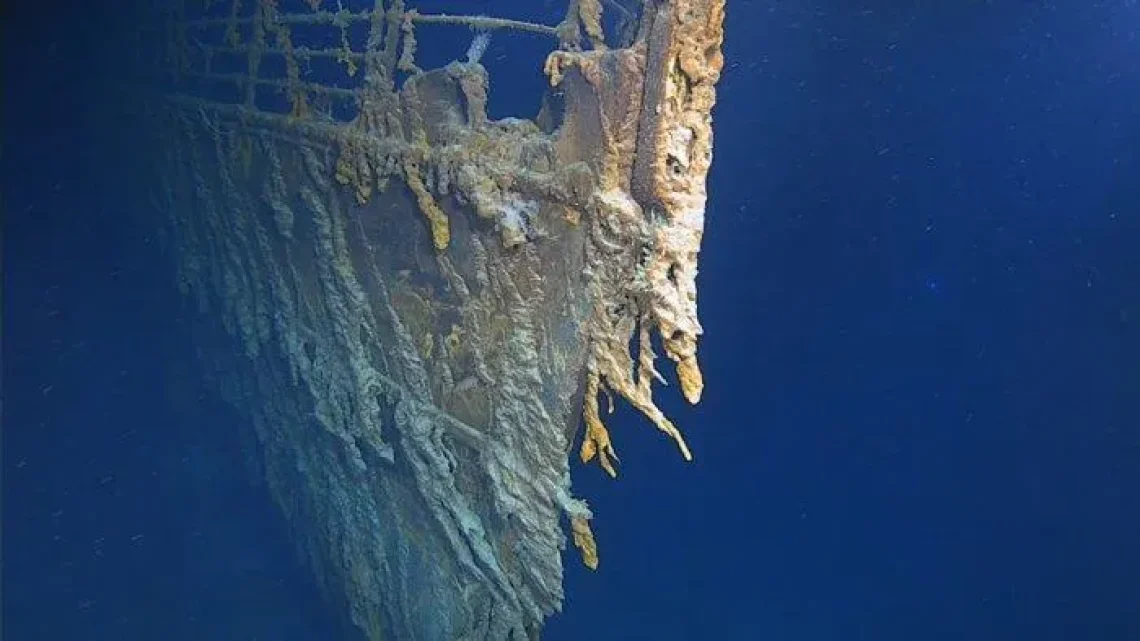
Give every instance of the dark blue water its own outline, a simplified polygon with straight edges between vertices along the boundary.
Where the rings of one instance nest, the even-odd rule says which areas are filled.
[[[617,482],[591,467],[575,469],[575,487],[594,507],[602,568],[591,574],[569,554],[566,611],[550,620],[548,639],[1005,640],[1140,640],[1140,68],[1140,9],[1124,2],[1050,3],[766,2],[729,1],[726,68],[716,112],[717,141],[700,281],[706,394],[700,406],[688,408],[672,390],[659,390],[660,402],[686,433],[697,460],[687,465],[643,418],[622,407],[610,424],[622,464]],[[53,27],[38,26],[23,6],[4,26],[3,635],[13,640],[346,639],[294,554],[284,524],[245,470],[240,421],[198,381],[190,311],[177,296],[156,243],[136,219],[147,205],[122,174],[131,122],[104,118],[115,101],[98,60],[115,56],[116,15],[41,8]],[[512,70],[504,41],[493,41],[487,66]],[[525,83],[492,108],[504,115],[534,88]]]

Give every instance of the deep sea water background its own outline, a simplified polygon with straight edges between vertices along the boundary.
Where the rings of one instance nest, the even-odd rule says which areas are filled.
[[[1140,251],[1140,10],[1125,2],[1058,3],[766,2],[728,1],[727,65],[715,114],[717,142],[700,282],[706,393],[702,405],[689,409],[672,389],[659,390],[660,402],[686,432],[697,459],[689,465],[640,417],[623,407],[610,422],[622,463],[616,483],[592,467],[574,469],[577,492],[592,501],[603,566],[590,574],[569,554],[565,613],[551,619],[545,638],[611,640],[732,638],[910,640],[1088,639],[1132,641],[1140,634]],[[132,123],[103,117],[117,100],[104,77],[124,18],[80,6],[11,7],[4,33],[4,266],[3,634],[15,640],[343,639],[261,489],[246,481],[238,419],[196,381],[188,307],[178,298],[153,237],[129,220],[147,205],[122,174]],[[487,52],[498,116],[515,112],[542,86],[534,63],[497,36]],[[510,11],[484,1],[478,10]]]

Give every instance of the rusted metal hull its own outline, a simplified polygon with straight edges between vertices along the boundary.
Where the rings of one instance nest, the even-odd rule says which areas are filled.
[[[548,32],[560,42],[545,65],[554,88],[539,119],[491,121],[486,114],[487,74],[475,59],[424,72],[414,65],[415,30],[432,21],[393,1],[347,17],[314,7],[313,14],[287,14],[265,0],[221,18],[171,14],[165,32],[170,89],[147,99],[145,130],[153,142],[154,203],[162,213],[181,288],[229,337],[200,351],[219,390],[248,417],[258,437],[260,470],[328,598],[367,639],[518,639],[538,637],[545,617],[562,606],[563,517],[586,564],[599,563],[586,505],[570,493],[569,456],[583,412],[588,429],[580,451],[613,472],[613,448],[598,412],[597,395],[607,389],[629,400],[688,451],[679,432],[652,403],[652,330],[658,330],[689,400],[699,399],[701,381],[696,362],[695,278],[711,140],[712,87],[719,72],[721,3],[696,0],[649,4],[625,47],[605,47],[588,1],[573,2],[565,21]],[[295,60],[320,54],[294,46],[289,33],[310,23],[347,24],[354,21],[370,26],[366,44],[340,52],[364,77],[355,90],[324,87],[305,77]],[[230,101],[211,91],[185,91],[195,77],[222,76],[211,61],[227,52],[246,59]],[[262,106],[258,92],[267,86],[284,92],[282,110]],[[282,76],[266,80],[263,61],[276,54],[284,60]],[[335,102],[352,100],[352,118],[337,120]],[[642,342],[635,359],[628,346],[633,336]],[[397,84],[399,68],[411,75]]]

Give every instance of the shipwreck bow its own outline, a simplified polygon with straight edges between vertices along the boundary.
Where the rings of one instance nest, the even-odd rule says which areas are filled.
[[[696,278],[712,146],[711,112],[722,61],[723,0],[572,1],[560,23],[550,25],[503,18],[420,13],[400,0],[382,0],[358,9],[318,0],[290,9],[275,0],[188,0],[165,13],[160,27],[143,33],[139,50],[157,50],[147,76],[144,129],[154,150],[147,168],[182,290],[201,310],[202,359],[220,391],[248,417],[259,443],[258,467],[328,598],[367,639],[521,639],[538,637],[544,618],[561,607],[564,519],[585,564],[595,568],[599,558],[586,505],[571,494],[568,456],[583,422],[579,456],[616,475],[614,447],[598,399],[614,395],[632,404],[690,458],[682,433],[654,404],[655,344],[672,361],[682,394],[695,404],[704,386],[697,358]],[[490,119],[487,112],[489,77],[480,60],[492,32],[536,33],[551,42],[543,68],[550,85],[536,118]],[[432,45],[431,28],[472,28],[467,52],[442,68],[422,70],[416,53]]]

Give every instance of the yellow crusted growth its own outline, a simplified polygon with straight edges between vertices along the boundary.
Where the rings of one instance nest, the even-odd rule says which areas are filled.
[[[448,357],[453,357],[461,345],[463,329],[459,325],[453,324],[448,335],[444,339],[444,343]]]
[[[599,415],[598,400],[600,377],[596,371],[590,370],[587,374],[586,388],[585,393],[584,416],[586,427],[586,432],[581,446],[580,455],[583,463],[589,463],[597,454],[600,466],[612,477],[616,477],[616,471],[610,459],[617,460],[608,432],[601,420]]]
[[[573,516],[571,519],[571,526],[574,545],[579,549],[584,564],[592,570],[596,570],[598,565],[598,559],[596,543],[587,518],[580,516]]]
[[[562,214],[562,219],[567,223],[573,227],[578,227],[581,222],[581,215],[578,210],[567,206],[558,206]]]
[[[686,460],[691,460],[691,453],[681,433],[656,405],[652,393],[653,382],[665,382],[654,366],[655,357],[650,332],[658,331],[668,355],[679,363],[679,376],[687,398],[694,401],[699,398],[702,385],[695,359],[697,324],[686,315],[672,313],[675,306],[695,305],[695,298],[682,297],[668,277],[669,265],[678,261],[668,254],[662,262],[656,252],[650,252],[640,278],[628,282],[620,267],[623,262],[638,259],[633,255],[597,257],[592,259],[599,298],[589,323],[590,345],[584,414],[587,430],[581,453],[584,461],[590,461],[596,453],[613,455],[613,448],[598,416],[596,395],[604,389],[620,395],[650,420],[656,428],[673,439]],[[634,238],[644,218],[640,207],[624,193],[615,190],[598,196],[594,213],[607,224],[594,229],[611,229]],[[639,341],[635,361],[629,341],[635,337]],[[615,475],[605,456],[600,462],[609,474]],[[597,241],[596,247],[608,247]]]
[[[544,63],[544,73],[548,78],[551,87],[556,87],[561,83],[564,76],[565,69],[571,65],[573,59],[566,52],[556,51],[548,55]]]
[[[649,330],[643,327],[641,331],[641,344],[636,383],[632,372],[629,348],[620,342],[598,341],[594,344],[587,376],[586,395],[583,414],[586,426],[586,432],[580,451],[582,461],[586,463],[598,455],[601,466],[612,478],[617,476],[610,458],[617,460],[608,432],[600,420],[598,408],[598,394],[604,381],[605,389],[612,390],[628,401],[652,422],[656,428],[674,440],[686,461],[692,461],[692,455],[682,434],[657,406],[652,397],[651,381],[662,379],[652,366],[653,356],[649,342]],[[695,403],[699,399],[702,383],[695,359],[682,361],[678,369],[686,398]]]
[[[611,188],[597,193],[594,212],[599,220],[591,243],[596,305],[590,328],[591,351],[588,366],[591,375],[631,403],[677,443],[686,459],[692,458],[680,433],[654,403],[650,389],[653,379],[661,380],[654,368],[649,331],[657,331],[666,356],[674,362],[684,397],[693,404],[700,400],[704,385],[696,357],[698,338],[703,331],[697,317],[697,261],[705,219],[707,177],[712,155],[712,110],[724,61],[722,53],[724,0],[675,0],[656,4],[657,10],[645,35],[651,56],[665,60],[660,74],[647,73],[638,125],[636,155],[627,193],[619,181],[610,181]],[[560,78],[570,59],[566,54],[548,59],[547,70],[553,83]],[[629,341],[635,331],[641,334],[636,364],[630,352]],[[596,422],[596,398],[587,400],[586,423]],[[607,146],[616,148],[620,140],[608,133]],[[593,454],[597,444],[583,446],[583,456]],[[620,265],[637,265],[625,273]],[[596,383],[586,391],[596,394]]]
[[[415,55],[417,48],[417,43],[415,32],[414,21],[418,14],[417,10],[413,9],[406,12],[401,23],[402,43],[401,53],[397,63],[397,69],[405,72],[414,74],[422,71],[414,62]]]
[[[601,0],[579,0],[578,8],[580,21],[594,49],[600,50],[605,49],[604,36],[601,20],[602,18],[602,11]]]
[[[439,251],[445,250],[450,243],[450,235],[448,218],[428,191],[420,173],[419,166],[414,160],[405,159],[403,165],[405,176],[409,187],[416,197],[420,210],[429,223],[434,246]]]
[[[683,394],[688,402],[695,404],[699,402],[703,389],[703,377],[701,372],[697,363],[696,357],[692,356],[682,361],[677,364],[677,372],[680,382]]]
[[[342,144],[341,152],[337,160],[335,171],[335,179],[339,184],[353,187],[357,203],[362,206],[367,203],[371,195],[375,178],[372,165],[357,144],[350,139],[345,139]]]

